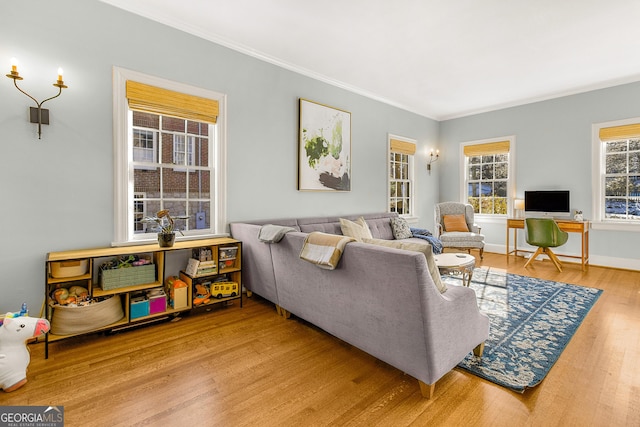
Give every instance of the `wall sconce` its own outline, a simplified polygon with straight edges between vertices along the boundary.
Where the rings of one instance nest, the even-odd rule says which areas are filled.
[[[11,72],[5,75],[9,78],[13,79],[15,87],[21,92],[30,98],[36,103],[37,107],[30,107],[30,123],[38,123],[38,136],[41,140],[42,125],[44,124],[49,125],[49,110],[41,108],[44,103],[61,95],[62,89],[67,87],[63,81],[63,72],[61,68],[58,69],[58,75],[57,82],[52,85],[58,87],[59,91],[57,95],[46,99],[40,102],[17,86],[17,80],[24,80],[19,74],[17,70],[17,61],[12,57],[11,64]]]
[[[436,150],[434,155],[434,151],[432,148],[430,151],[429,158],[427,164],[427,169],[430,176],[431,172],[431,167],[432,163],[436,162],[439,158],[439,150]]]
[[[514,202],[515,217],[517,218],[521,218],[523,217],[523,213],[525,206],[524,200],[522,199],[515,199]]]

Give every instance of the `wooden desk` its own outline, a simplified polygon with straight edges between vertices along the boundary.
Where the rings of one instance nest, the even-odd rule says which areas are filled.
[[[589,237],[590,221],[580,221],[556,219],[556,222],[562,231],[581,234],[581,256],[556,254],[559,256],[573,258],[581,259],[582,270],[585,271],[589,261]],[[509,256],[512,252],[517,256],[518,254],[517,239],[517,229],[524,229],[524,219],[508,218],[507,221],[506,246],[506,255]],[[510,230],[513,229],[514,241],[514,249],[510,251]],[[530,251],[520,250],[520,252],[532,252]]]

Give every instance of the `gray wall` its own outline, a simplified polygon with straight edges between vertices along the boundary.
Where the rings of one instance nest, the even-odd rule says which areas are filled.
[[[447,121],[440,122],[440,139],[442,158],[440,173],[440,200],[458,200],[460,196],[459,147],[461,142],[479,140],[512,135],[516,136],[516,195],[522,198],[526,189],[567,189],[571,191],[571,208],[582,210],[585,219],[593,219],[592,204],[592,124],[635,117],[640,117],[640,82],[604,89]],[[637,232],[608,231],[592,229],[590,233],[591,264],[636,269],[640,269],[640,250],[638,244],[640,236]],[[495,251],[504,251],[506,226],[505,221],[490,221],[482,225],[488,246]],[[580,253],[579,238],[573,233],[564,251],[576,255]],[[520,232],[519,241],[524,243],[524,235]]]
[[[387,132],[418,140],[417,182],[419,226],[433,227],[432,206],[438,199],[438,173],[428,176],[424,167],[425,150],[436,146],[439,123],[286,70],[92,0],[84,1],[61,0],[56,2],[25,0],[5,8],[0,16],[0,70],[5,75],[10,69],[10,57],[17,57],[23,81],[20,86],[40,100],[56,94],[53,84],[58,66],[63,66],[68,87],[59,98],[44,104],[51,112],[51,125],[44,127],[42,140],[37,140],[35,126],[26,120],[30,100],[14,88],[10,79],[0,80],[0,139],[3,149],[3,165],[0,169],[0,194],[3,228],[0,260],[0,312],[19,310],[21,302],[28,302],[32,315],[38,313],[44,298],[44,261],[48,251],[108,246],[113,239],[112,69],[114,65],[228,94],[228,221],[261,218],[386,211],[387,160]],[[302,97],[352,112],[352,191],[347,193],[297,192],[296,185],[298,99]]]

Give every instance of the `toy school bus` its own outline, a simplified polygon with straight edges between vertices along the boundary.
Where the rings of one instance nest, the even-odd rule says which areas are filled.
[[[234,297],[238,295],[239,284],[235,282],[226,281],[224,282],[215,282],[211,283],[210,288],[210,292],[212,296],[218,299],[225,297]]]

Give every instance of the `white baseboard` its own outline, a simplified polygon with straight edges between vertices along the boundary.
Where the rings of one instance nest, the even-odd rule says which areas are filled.
[[[624,258],[612,257],[590,254],[589,265],[605,267],[640,271],[640,259]],[[493,253],[504,254],[506,253],[506,246],[504,245],[486,244],[484,251]],[[581,260],[574,258],[566,258],[559,255],[557,256],[563,261],[574,263],[579,263]],[[574,255],[580,257],[579,253]]]

